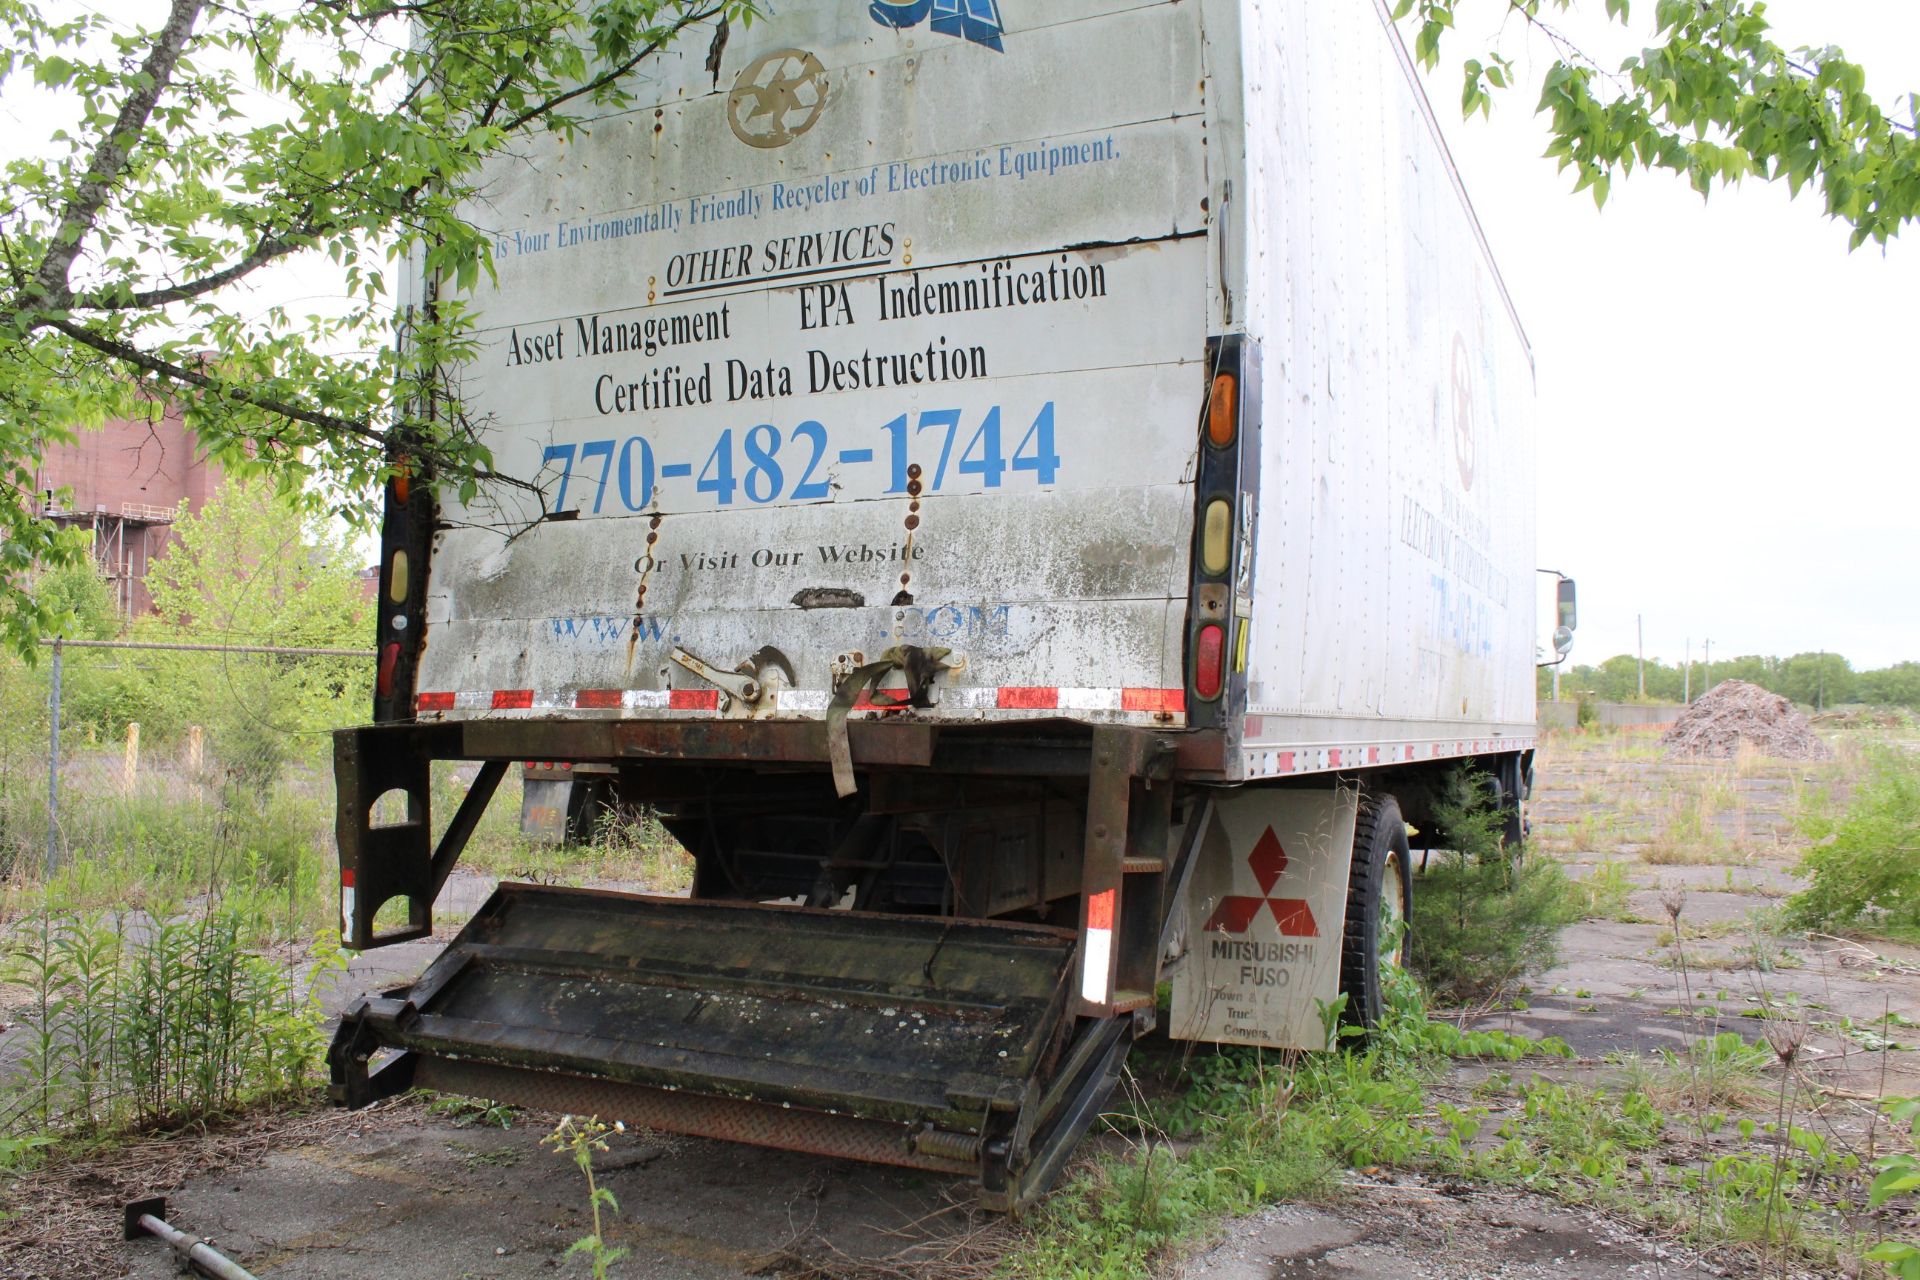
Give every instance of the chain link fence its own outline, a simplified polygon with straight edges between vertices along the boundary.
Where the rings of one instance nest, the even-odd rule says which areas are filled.
[[[335,966],[330,741],[332,729],[366,718],[374,655],[354,648],[117,640],[50,643],[33,663],[0,657],[0,1131],[0,1169],[30,1161],[64,1134],[166,1124],[222,1112],[310,1082],[325,1035],[315,991]]]
[[[188,1122],[313,1084],[327,1020],[320,997],[341,965],[331,733],[368,717],[375,664],[373,651],[319,646],[107,640],[48,644],[35,664],[0,654],[0,1174],[74,1134]],[[469,898],[497,879],[685,892],[692,863],[650,815],[600,807],[572,845],[522,833],[522,771],[511,770],[462,859]],[[441,823],[458,808],[478,766],[444,761],[435,767],[433,809]]]
[[[363,719],[370,702],[372,651],[329,647],[71,640],[50,642],[34,664],[10,658],[0,665],[0,880],[13,885],[53,879],[66,867],[151,831],[225,819],[229,826],[324,795],[331,729]]]

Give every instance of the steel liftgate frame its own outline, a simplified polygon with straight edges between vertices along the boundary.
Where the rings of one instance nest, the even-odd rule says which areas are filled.
[[[647,1127],[975,1178],[989,1207],[1016,1212],[1046,1191],[1102,1108],[1134,1038],[1150,1028],[1162,935],[1210,816],[1208,792],[1194,790],[1178,849],[1168,841],[1177,766],[1200,763],[1191,736],[1116,729],[1027,741],[1004,753],[975,738],[941,742],[927,725],[850,724],[855,766],[1089,778],[1083,902],[1108,891],[1110,938],[1080,930],[950,917],[904,916],[504,885],[414,985],[356,1001],[343,1017],[328,1054],[333,1100],[354,1108],[414,1086],[621,1120]],[[350,729],[336,736],[344,940],[360,949],[431,935],[431,905],[512,758],[571,754],[527,747],[527,725],[471,724]],[[810,725],[557,725],[587,759],[826,762],[826,742]],[[431,839],[428,785],[433,759],[478,759],[483,769],[437,845]],[[404,821],[374,826],[373,801],[396,788],[408,799]],[[1089,986],[1088,940],[1111,947],[1104,993]],[[374,917],[395,896],[409,902],[405,927],[377,935]]]

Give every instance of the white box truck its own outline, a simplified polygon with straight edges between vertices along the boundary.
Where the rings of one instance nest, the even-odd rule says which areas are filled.
[[[682,41],[651,64],[634,103],[498,164],[469,216],[494,239],[496,279],[459,300],[479,318],[474,358],[446,373],[504,477],[465,502],[403,474],[386,497],[375,723],[337,738],[344,940],[361,949],[427,934],[434,899],[506,768],[520,760],[589,766],[621,804],[653,809],[696,863],[691,897],[666,899],[506,884],[416,985],[355,1004],[331,1052],[335,1097],[356,1105],[414,1083],[704,1134],[973,1175],[992,1204],[1015,1209],[1046,1189],[1172,986],[1169,1031],[1191,1039],[1322,1048],[1319,1009],[1345,991],[1349,1017],[1376,1018],[1392,920],[1410,907],[1409,823],[1431,831],[1433,798],[1464,761],[1493,777],[1517,835],[1535,728],[1533,376],[1528,346],[1405,50],[1378,0],[794,0],[748,27]],[[428,812],[433,760],[483,761],[477,783],[444,824]],[[379,825],[374,804],[390,790],[406,796],[406,821]],[[455,296],[422,275],[410,306]]]

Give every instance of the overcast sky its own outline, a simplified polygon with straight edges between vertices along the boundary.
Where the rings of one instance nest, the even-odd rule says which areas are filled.
[[[1696,660],[1707,637],[1718,655],[1837,650],[1864,668],[1920,657],[1920,334],[1920,224],[1884,254],[1871,246],[1849,255],[1846,227],[1828,220],[1815,192],[1790,202],[1784,191],[1752,182],[1703,202],[1681,179],[1654,172],[1617,184],[1603,213],[1541,154],[1546,136],[1532,112],[1548,49],[1536,42],[1527,87],[1501,100],[1491,121],[1460,122],[1458,65],[1494,33],[1465,21],[1429,90],[1532,342],[1538,374],[1541,451],[1540,563],[1577,577],[1582,617],[1574,661],[1594,662],[1635,647],[1635,614],[1645,614],[1646,654],[1678,662],[1690,636]],[[1768,12],[1785,44],[1838,45],[1867,68],[1869,88],[1885,106],[1920,88],[1920,4],[1910,0],[1772,0]],[[1591,20],[1567,21],[1564,29],[1607,64],[1651,41],[1652,2],[1641,0],[1634,37]],[[1503,47],[1513,57],[1529,48],[1510,31]]]

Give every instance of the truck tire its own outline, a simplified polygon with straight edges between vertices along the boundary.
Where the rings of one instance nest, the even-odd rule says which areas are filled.
[[[1385,1017],[1386,1003],[1382,966],[1403,963],[1412,898],[1411,857],[1406,827],[1397,799],[1388,793],[1362,797],[1356,822],[1348,898],[1342,938],[1341,991],[1348,997],[1343,1016],[1348,1024],[1371,1029]],[[1403,922],[1390,949],[1383,951],[1390,927],[1388,920]]]
[[[1529,786],[1521,756],[1516,754],[1503,759],[1493,777],[1496,807],[1501,816],[1500,837],[1509,858],[1516,866],[1522,854],[1529,829],[1525,804]]]

